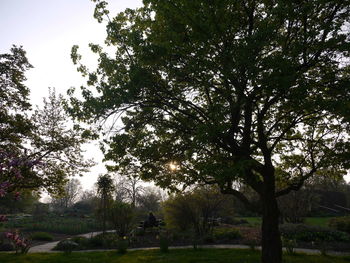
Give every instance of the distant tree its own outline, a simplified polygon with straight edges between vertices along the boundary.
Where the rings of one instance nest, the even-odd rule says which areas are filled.
[[[97,71],[88,71],[85,66],[80,64],[77,46],[73,47],[72,57],[78,68],[88,79],[88,87],[82,87],[83,100],[71,98],[71,113],[79,119],[120,125],[114,119],[120,117],[124,127],[108,127],[110,131],[117,131],[106,138],[105,159],[115,161],[118,168],[138,166],[143,179],[154,180],[158,185],[172,189],[180,185],[192,185],[196,183],[217,184],[223,193],[230,194],[241,200],[248,208],[255,209],[248,198],[236,187],[237,183],[244,183],[259,195],[262,218],[262,263],[282,263],[282,245],[278,226],[279,218],[278,197],[300,189],[305,181],[314,175],[317,170],[332,166],[341,169],[349,168],[349,113],[350,87],[349,44],[350,0],[328,0],[299,1],[279,0],[234,1],[230,0],[144,0],[144,7],[134,10],[129,9],[108,20],[106,44],[110,46],[108,52],[98,45],[90,45],[92,51],[99,55]],[[101,23],[104,16],[108,17],[106,2],[97,0],[95,16]],[[181,167],[177,170],[169,169],[174,161]],[[109,52],[113,46],[116,52]]]
[[[92,199],[95,199],[97,197],[97,193],[93,190],[86,190],[82,191],[82,192],[80,196],[80,201],[88,201]]]
[[[130,203],[134,208],[138,199],[142,194],[144,192],[144,188],[142,185],[142,181],[138,176],[132,175],[125,175],[121,176],[117,176],[115,182],[115,199],[120,201],[122,202],[126,202]]]
[[[76,201],[78,201],[80,194],[81,196],[82,190],[82,186],[80,180],[75,178],[72,178],[65,184],[64,189],[62,196],[55,198],[52,199],[52,205],[58,209],[66,209],[73,206]]]
[[[143,193],[137,197],[137,208],[145,214],[150,212],[157,213],[160,209],[160,205],[162,200],[162,196],[159,190],[154,187],[145,187]]]
[[[95,213],[99,204],[99,202],[97,194],[92,190],[84,190],[80,196],[80,197],[79,201],[74,204],[73,208],[77,210],[81,213],[88,215],[91,215]]]
[[[100,199],[100,214],[102,214],[103,235],[106,231],[106,224],[108,212],[108,210],[113,200],[113,197],[114,187],[112,178],[107,174],[104,175],[99,175],[97,182],[97,194],[99,195]]]

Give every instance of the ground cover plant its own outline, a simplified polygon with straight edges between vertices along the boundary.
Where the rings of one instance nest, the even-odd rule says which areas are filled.
[[[50,262],[51,263],[81,263],[85,262],[98,263],[120,263],[124,262],[133,263],[185,263],[189,263],[193,262],[200,263],[255,263],[259,262],[260,252],[248,250],[220,249],[199,249],[195,250],[191,249],[182,249],[176,250],[170,249],[168,253],[163,253],[158,250],[146,251],[130,251],[125,254],[119,254],[115,251],[107,252],[90,252],[84,253],[74,252],[70,254],[58,253],[52,253],[30,254],[17,256],[12,254],[0,253],[0,262],[5,263],[25,263],[29,262],[42,263]],[[285,255],[284,260],[285,263],[330,263],[346,263],[350,261],[350,257],[321,256],[296,254],[297,255]]]
[[[101,226],[96,220],[91,218],[65,217],[60,217],[56,216],[46,218],[39,221],[32,218],[25,218],[18,220],[12,220],[4,223],[4,229],[20,229],[27,232],[42,231],[50,233],[57,233],[61,234],[74,235],[86,233],[101,230]]]

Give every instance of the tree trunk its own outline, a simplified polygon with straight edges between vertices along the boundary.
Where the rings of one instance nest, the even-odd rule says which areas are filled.
[[[274,191],[272,192],[265,192],[262,202],[263,206],[262,235],[262,254],[261,263],[282,263],[282,245],[281,238],[279,230],[279,210],[276,197]]]

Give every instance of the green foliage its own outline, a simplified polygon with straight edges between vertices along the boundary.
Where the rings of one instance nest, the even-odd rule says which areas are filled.
[[[38,193],[30,190],[25,190],[21,191],[21,198],[17,200],[16,200],[10,195],[0,198],[0,209],[3,213],[7,214],[22,213],[31,213],[33,210],[40,197]]]
[[[99,175],[97,182],[97,192],[99,196],[101,201],[99,207],[97,211],[98,215],[102,216],[103,232],[107,231],[106,230],[106,225],[108,210],[112,202],[112,194],[114,190],[114,186],[112,178],[107,174],[103,175]]]
[[[75,242],[72,241],[68,239],[60,241],[55,247],[54,250],[59,250],[63,251],[68,254],[70,254],[73,250],[77,249],[79,245]]]
[[[94,44],[89,46],[99,57],[97,69],[88,74],[87,86],[81,88],[82,100],[71,97],[71,114],[77,118],[92,123],[115,123],[114,119],[120,117],[124,128],[107,127],[118,132],[104,139],[105,160],[115,162],[115,169],[122,174],[137,166],[143,179],[155,181],[157,185],[175,190],[198,183],[218,185],[221,191],[235,196],[252,210],[262,210],[266,220],[271,219],[271,224],[265,224],[263,231],[263,250],[264,261],[281,262],[281,244],[278,232],[278,212],[277,197],[298,189],[319,169],[338,169],[343,176],[349,166],[349,127],[350,71],[348,47],[350,43],[349,32],[345,30],[350,18],[350,0],[311,1],[263,0],[254,1],[146,0],[143,7],[134,10],[128,9],[108,21],[106,44],[116,52],[105,51]],[[246,184],[260,196],[261,205],[255,206],[236,186]],[[95,16],[99,22],[106,13],[105,1],[98,1]],[[75,52],[73,58],[84,75],[88,72],[79,63],[79,55]],[[175,162],[178,168],[170,169]],[[276,260],[266,256],[276,255]]]
[[[28,218],[17,220],[10,220],[3,225],[7,229],[12,229],[21,228],[26,231],[43,231],[51,233],[57,233],[61,234],[74,235],[96,231],[101,229],[100,224],[93,219],[73,218],[66,218],[62,217],[58,218],[57,216],[53,217],[48,217],[47,214],[45,219],[40,221],[34,219]]]
[[[89,248],[89,239],[85,237],[77,236],[75,237],[70,238],[70,240],[78,244],[78,249],[85,249]]]
[[[169,239],[167,235],[165,234],[161,234],[159,237],[159,242],[160,250],[162,253],[166,253],[169,252]]]
[[[242,236],[239,230],[234,228],[215,228],[214,231],[214,237],[216,240],[225,241],[230,241],[242,238]]]
[[[53,240],[53,236],[50,234],[46,232],[36,232],[32,234],[31,233],[31,238],[32,240],[47,241],[51,241]]]
[[[171,197],[163,203],[163,210],[167,227],[177,229],[181,231],[193,231],[195,236],[203,236],[209,233],[214,225],[214,219],[219,216],[222,211],[226,210],[228,201],[227,197],[223,195],[214,187],[198,187],[190,191],[181,194],[177,194]]]
[[[288,239],[294,239],[297,241],[312,242],[316,242],[320,241],[329,242],[337,241],[342,242],[350,242],[350,235],[344,232],[332,230],[332,229],[321,227],[305,225],[287,224],[280,225],[280,229],[282,236]]]
[[[340,217],[332,218],[329,222],[329,226],[336,229],[337,230],[346,232],[350,234],[350,216],[346,216],[348,217]]]
[[[129,245],[129,241],[126,237],[124,238],[119,238],[117,242],[117,252],[120,254],[125,254],[127,251],[127,249]]]
[[[94,163],[90,160],[85,160],[83,156],[81,146],[88,141],[82,137],[83,131],[78,124],[74,122],[66,113],[64,107],[64,97],[60,94],[56,94],[55,90],[50,89],[48,98],[43,99],[43,105],[41,108],[37,107],[33,115],[31,120],[35,126],[35,132],[31,141],[32,148],[35,149],[33,156],[46,164],[41,167],[41,172],[32,176],[33,182],[25,182],[29,185],[33,184],[33,188],[37,182],[46,188],[50,193],[57,194],[62,194],[64,185],[67,181],[67,177],[72,176],[81,175],[89,170]],[[45,174],[45,176],[40,176],[40,174]]]
[[[108,219],[109,221],[113,226],[117,233],[119,237],[123,237],[129,235],[130,232],[133,225],[133,221],[134,215],[135,212],[133,207],[129,204],[122,202],[118,201],[114,201],[108,210]]]
[[[31,105],[29,101],[29,88],[24,85],[25,80],[26,82],[25,72],[33,67],[28,61],[26,54],[22,47],[13,46],[10,51],[10,53],[0,54],[0,103],[1,107],[0,112],[0,143],[3,148],[8,148],[18,153],[21,147],[24,138],[28,138],[33,128],[33,126],[28,117],[27,112],[30,109]]]
[[[289,239],[282,237],[282,243],[283,247],[285,247],[287,253],[292,255],[293,254],[295,253],[295,248],[297,245],[297,243],[295,239]]]
[[[30,165],[21,168],[20,175],[14,176],[13,172],[5,173],[1,173],[0,178],[0,182],[7,182],[11,183],[11,187],[6,192],[12,192],[20,190],[26,190],[28,195],[28,191],[33,190],[45,189],[51,193],[59,193],[67,177],[67,176],[79,174],[86,171],[92,164],[92,162],[83,160],[80,145],[87,141],[81,137],[81,132],[77,125],[74,129],[66,126],[70,118],[65,112],[63,108],[63,96],[56,96],[55,92],[50,90],[49,98],[44,100],[44,105],[42,109],[38,107],[34,112],[30,112],[31,106],[29,99],[29,89],[23,84],[26,81],[25,72],[32,67],[29,63],[26,57],[26,53],[22,47],[13,46],[8,54],[0,54],[0,143],[2,151],[9,152],[14,157],[29,161]]]

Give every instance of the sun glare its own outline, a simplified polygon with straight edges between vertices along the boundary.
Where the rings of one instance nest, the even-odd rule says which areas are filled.
[[[175,162],[170,162],[169,165],[170,170],[173,171],[180,169],[179,168],[178,164]]]

